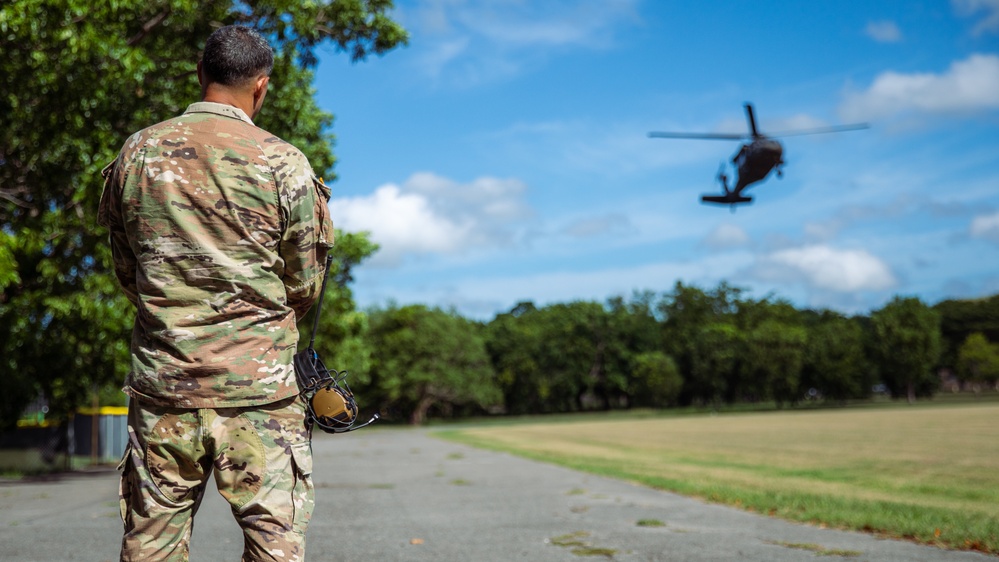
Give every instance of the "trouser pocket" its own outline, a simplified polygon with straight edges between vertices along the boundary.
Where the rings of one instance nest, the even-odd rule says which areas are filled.
[[[292,459],[295,478],[294,478],[293,501],[294,510],[293,524],[296,532],[304,534],[311,518],[314,506],[314,489],[312,479],[313,461],[312,457],[311,442],[307,441],[302,443],[291,446]]]
[[[130,442],[126,444],[124,454],[116,469],[120,472],[119,487],[119,502],[120,516],[126,532],[132,527],[129,506],[131,504],[134,473],[133,463],[131,462],[132,446]]]

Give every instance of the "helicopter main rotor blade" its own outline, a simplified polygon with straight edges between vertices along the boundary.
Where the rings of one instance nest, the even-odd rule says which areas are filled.
[[[821,134],[868,129],[870,124],[864,123],[858,124],[854,124],[826,127],[811,129],[797,130],[774,133],[770,133],[766,136],[775,137],[781,137],[796,136],[816,134]]]
[[[754,113],[753,105],[750,103],[745,103],[744,106],[747,116],[748,123],[752,138],[756,138],[760,137],[760,133],[758,132],[755,120]]]
[[[748,138],[747,134],[702,133],[685,133],[663,132],[651,132],[647,134],[651,138],[665,138],[688,139],[723,140],[740,140]]]

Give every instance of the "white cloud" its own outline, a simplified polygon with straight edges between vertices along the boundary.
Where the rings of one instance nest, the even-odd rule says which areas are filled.
[[[430,173],[416,173],[401,185],[389,184],[378,187],[371,195],[333,199],[331,203],[334,222],[347,231],[370,231],[372,240],[381,246],[371,264],[398,265],[407,255],[458,255],[470,249],[508,245],[514,241],[516,225],[530,217],[533,213],[522,199],[527,187],[519,180],[482,177],[464,185]]]
[[[839,111],[845,120],[858,120],[881,118],[905,112],[934,113],[974,112],[979,110],[999,108],[999,55],[989,54],[973,54],[964,60],[953,62],[948,70],[942,74],[924,73],[905,74],[889,71],[880,74],[866,91],[848,93]]]
[[[481,177],[467,184],[461,184],[452,180],[426,172],[420,172],[412,175],[403,185],[406,190],[422,194],[432,200],[434,206],[450,218],[458,220],[472,218],[486,222],[493,222],[524,218],[530,215],[531,211],[522,200],[527,185],[517,179],[504,179],[489,177]]]
[[[752,276],[764,281],[791,283],[803,282],[815,289],[842,293],[888,289],[896,285],[897,281],[890,269],[882,260],[863,250],[842,250],[823,245],[812,245],[803,247],[778,250],[759,258],[750,272]]]
[[[338,199],[331,203],[341,228],[353,231],[367,231],[372,233],[373,240],[382,246],[379,255],[384,254],[391,261],[397,261],[403,253],[448,253],[454,251],[467,234],[468,226],[454,223],[439,215],[433,210],[425,197],[415,194],[403,193],[398,186],[390,184],[379,187],[372,195],[365,197]]]
[[[865,29],[865,34],[876,41],[883,43],[894,43],[902,40],[902,33],[895,22],[888,20],[883,21],[869,22]]]
[[[970,228],[970,233],[972,237],[984,239],[994,243],[999,244],[999,212],[988,215],[981,215],[974,218],[971,223]]]
[[[719,250],[742,247],[749,243],[749,237],[745,230],[738,226],[730,223],[725,223],[718,226],[713,230],[702,240],[701,244],[709,248]]]
[[[999,0],[953,0],[953,4],[957,10],[959,14],[966,16],[974,15],[981,11],[985,12],[984,16],[975,26],[972,31],[972,35],[979,35],[985,32],[994,32],[999,31]]]
[[[504,0],[467,2],[459,0],[438,0],[421,3],[410,11],[400,10],[400,19],[418,40],[412,42],[425,52],[419,58],[424,72],[434,77],[446,75],[452,81],[465,85],[486,82],[518,73],[526,63],[544,57],[551,49],[568,48],[602,49],[612,46],[620,26],[635,24],[638,20],[635,0],[621,0],[613,2],[527,2]]]

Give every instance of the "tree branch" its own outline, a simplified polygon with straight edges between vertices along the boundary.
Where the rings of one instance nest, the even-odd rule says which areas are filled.
[[[165,18],[170,15],[171,9],[168,7],[148,21],[143,25],[141,31],[128,40],[127,46],[131,47],[136,45],[148,35],[156,26],[160,25]]]
[[[31,205],[13,195],[6,190],[0,190],[0,199],[4,199],[18,206],[26,209],[30,209]]]

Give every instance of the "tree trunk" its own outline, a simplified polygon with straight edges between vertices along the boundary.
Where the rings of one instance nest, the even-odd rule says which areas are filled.
[[[422,425],[426,419],[426,413],[435,400],[433,396],[426,395],[421,398],[411,414],[410,419],[410,425]]]

